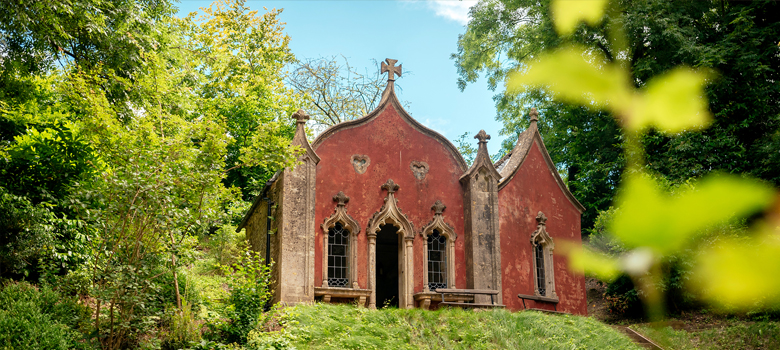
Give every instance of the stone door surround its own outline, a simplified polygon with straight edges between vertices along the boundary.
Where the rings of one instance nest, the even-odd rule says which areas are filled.
[[[395,192],[399,190],[400,186],[390,179],[380,187],[388,192],[383,205],[370,219],[366,233],[368,238],[369,278],[369,288],[371,292],[369,303],[369,308],[376,308],[376,239],[377,233],[383,225],[390,224],[398,228],[397,233],[400,237],[399,251],[399,308],[410,308],[414,307],[413,291],[414,279],[413,247],[414,235],[414,228],[412,223],[397,205],[397,200],[394,196]]]

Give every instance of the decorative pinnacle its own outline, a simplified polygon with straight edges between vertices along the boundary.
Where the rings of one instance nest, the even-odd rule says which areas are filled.
[[[531,108],[530,112],[529,113],[530,119],[532,122],[537,121],[538,121],[538,118],[539,114],[536,108]]]
[[[297,123],[305,123],[308,119],[309,121],[309,115],[302,109],[298,109],[292,116],[292,118],[297,120]]]
[[[434,205],[430,208],[435,211],[435,215],[441,215],[446,207],[440,200],[438,200],[433,204]]]
[[[394,81],[395,79],[394,74],[397,74],[399,78],[402,74],[402,65],[394,66],[399,60],[391,59],[387,58],[385,61],[381,62],[381,73],[388,72],[388,81]]]
[[[401,187],[395,183],[392,179],[388,179],[386,183],[381,186],[381,189],[386,190],[387,190],[389,194],[391,194],[398,190]]]
[[[547,218],[543,212],[539,211],[537,216],[536,219],[538,225],[545,226],[546,224]]]
[[[487,143],[487,140],[490,140],[491,136],[487,134],[486,133],[484,130],[480,130],[479,132],[474,138],[479,140],[478,142],[479,144],[486,143]]]
[[[338,207],[342,207],[346,205],[346,203],[348,203],[350,198],[343,193],[343,191],[339,191],[336,195],[333,196],[333,200],[336,202]]]

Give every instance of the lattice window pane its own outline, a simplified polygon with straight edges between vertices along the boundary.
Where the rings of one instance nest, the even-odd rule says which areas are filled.
[[[540,295],[546,296],[545,275],[544,250],[542,244],[537,244],[534,249],[536,264],[536,277],[537,288],[540,294]]]
[[[447,288],[447,271],[446,250],[447,240],[445,236],[441,235],[438,230],[434,230],[432,234],[429,235],[427,241],[428,263],[428,286],[429,290],[434,291],[439,288]]]
[[[341,223],[337,223],[334,227],[329,230],[328,235],[328,285],[332,287],[347,287],[349,283],[348,271],[349,232],[342,227]]]

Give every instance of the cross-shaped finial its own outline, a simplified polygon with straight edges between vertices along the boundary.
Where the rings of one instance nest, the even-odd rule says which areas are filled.
[[[402,65],[394,66],[399,60],[391,59],[387,58],[385,61],[381,62],[381,73],[388,72],[388,81],[394,81],[395,79],[394,74],[397,74],[399,78],[402,74]]]
[[[537,223],[542,226],[546,225],[547,217],[542,213],[544,212],[539,211],[537,216],[536,219]]]
[[[297,120],[297,123],[305,123],[308,119],[309,121],[309,115],[302,109],[298,109],[292,116],[292,118]]]
[[[388,179],[386,183],[381,186],[382,189],[388,191],[388,193],[393,193],[399,189],[400,188],[392,179]]]
[[[485,143],[491,138],[484,130],[480,130],[479,132],[474,138],[479,140],[478,143]]]
[[[438,200],[433,204],[434,205],[430,208],[435,211],[435,215],[441,215],[446,207],[440,200]]]
[[[538,118],[539,114],[536,108],[531,108],[529,115],[530,115],[530,120],[533,121],[538,121]]]
[[[337,207],[341,207],[345,206],[348,202],[350,198],[343,193],[343,191],[339,191],[336,195],[333,196],[333,200],[337,203]]]

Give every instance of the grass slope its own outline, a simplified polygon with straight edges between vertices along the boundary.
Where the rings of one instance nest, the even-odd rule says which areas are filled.
[[[476,311],[456,309],[446,309],[435,311],[392,309],[372,310],[346,305],[317,304],[284,308],[276,318],[284,328],[279,331],[252,333],[247,349],[279,349],[283,348],[312,349],[565,349],[638,349],[628,338],[592,318],[564,315],[552,315],[535,312],[509,312],[504,310]]]

